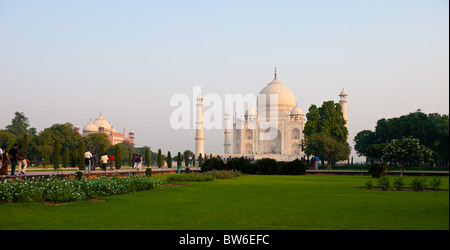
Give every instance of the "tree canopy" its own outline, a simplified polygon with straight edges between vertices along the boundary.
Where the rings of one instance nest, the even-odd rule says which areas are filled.
[[[448,162],[449,156],[449,118],[448,114],[441,115],[436,113],[426,114],[417,109],[417,111],[398,117],[387,119],[383,118],[377,121],[375,131],[365,130],[361,131],[354,137],[355,149],[359,155],[369,156],[368,153],[368,148],[372,145],[376,144],[389,143],[393,140],[411,137],[419,140],[421,145],[428,147],[432,150],[435,158],[439,158]]]
[[[348,130],[346,126],[346,122],[343,116],[341,105],[332,101],[325,101],[322,106],[318,108],[316,105],[311,105],[307,114],[306,113],[307,120],[304,131],[304,140],[302,145],[307,155],[313,155],[323,159],[327,159],[328,168],[331,168],[331,164],[334,162],[348,159],[350,152],[350,148],[347,142],[348,134]]]

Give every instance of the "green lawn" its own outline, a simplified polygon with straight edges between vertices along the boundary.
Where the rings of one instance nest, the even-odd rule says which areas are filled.
[[[211,229],[276,230],[280,229],[321,230],[354,230],[377,229],[426,230],[430,229],[449,230],[449,191],[429,192],[415,192],[381,191],[361,189],[371,177],[365,176],[307,175],[303,176],[255,176],[249,175],[230,179],[199,183],[182,186],[166,186],[162,189],[101,198],[106,201],[95,201],[75,202],[61,205],[39,204],[8,204],[0,205],[0,229],[164,229],[184,230]],[[441,188],[449,190],[449,177],[442,177]],[[413,178],[404,178],[407,183]],[[157,176],[153,178],[166,178],[166,176]]]

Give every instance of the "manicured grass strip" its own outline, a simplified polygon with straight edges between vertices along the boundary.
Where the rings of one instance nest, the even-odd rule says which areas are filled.
[[[371,176],[333,176],[329,175],[317,176],[313,175],[299,176],[261,176],[245,175],[237,178],[227,179],[218,179],[208,182],[194,182],[184,186],[164,186],[164,188],[128,194],[102,197],[106,202],[81,201],[58,206],[45,204],[8,204],[0,205],[0,214],[8,216],[0,216],[0,229],[164,229],[180,229],[195,230],[199,229],[260,230],[296,229],[303,230],[367,230],[371,229],[384,230],[449,230],[449,191],[425,192],[383,191],[362,189]],[[448,190],[449,180],[447,176],[442,180],[441,189]],[[411,181],[406,176],[404,181]]]

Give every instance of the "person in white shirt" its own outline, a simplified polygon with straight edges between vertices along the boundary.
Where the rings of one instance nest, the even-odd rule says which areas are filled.
[[[86,168],[88,168],[88,172],[92,171],[91,170],[91,164],[90,160],[92,157],[92,155],[89,148],[85,153],[84,155],[85,161],[85,165],[84,172],[86,172]]]
[[[108,162],[108,157],[106,153],[104,153],[101,157],[100,159],[102,163],[102,170],[106,171],[106,167]]]

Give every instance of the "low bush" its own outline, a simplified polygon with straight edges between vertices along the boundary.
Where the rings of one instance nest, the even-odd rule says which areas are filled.
[[[383,163],[374,163],[369,166],[368,173],[372,175],[373,178],[380,178],[384,176],[388,168],[387,164]]]
[[[388,178],[384,176],[380,178],[379,178],[378,182],[378,186],[381,190],[386,191],[390,188],[390,182],[389,178]]]
[[[202,172],[207,172],[215,170],[232,170],[247,174],[275,175],[303,175],[306,173],[307,167],[305,163],[298,159],[290,162],[279,162],[273,159],[269,158],[265,158],[257,160],[254,162],[248,158],[242,157],[229,159],[225,159],[226,163],[219,157],[207,158],[200,167]]]
[[[218,171],[214,170],[215,171],[210,171],[203,174],[206,175],[211,176],[217,179],[226,179],[240,176],[241,174],[239,171],[227,170]]]
[[[147,177],[151,177],[152,173],[152,169],[151,168],[147,168],[145,172],[145,174]]]
[[[131,176],[122,178],[116,177],[110,178],[104,177],[96,179],[91,179],[81,178],[81,180],[60,180],[55,177],[32,179],[21,182],[14,183],[6,182],[0,185],[0,203],[31,202],[67,202],[91,199],[106,196],[128,193],[153,189],[158,187],[162,184],[162,180],[149,178],[145,176]]]
[[[422,190],[426,188],[426,179],[422,177],[415,177],[411,182],[411,188],[415,191],[424,191]]]
[[[393,185],[394,189],[399,191],[403,189],[405,186],[405,185],[404,181],[402,177],[398,177],[400,178],[395,178],[394,181]]]
[[[166,180],[170,183],[183,182],[200,182],[213,181],[214,179],[214,177],[210,175],[194,173],[182,173],[184,174],[179,174],[168,176]]]
[[[439,189],[442,182],[441,183],[441,178],[437,177],[434,177],[429,183],[430,189],[434,190],[438,190]]]

